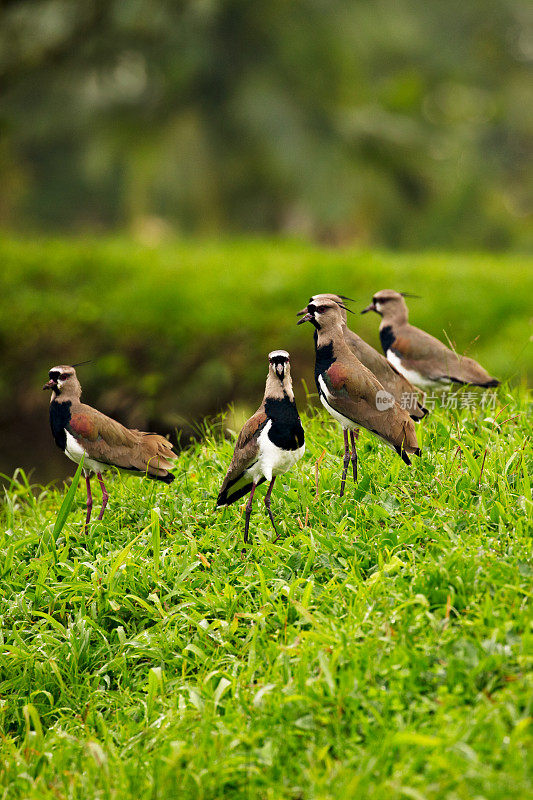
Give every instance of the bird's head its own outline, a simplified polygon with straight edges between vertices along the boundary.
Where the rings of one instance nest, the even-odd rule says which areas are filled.
[[[269,353],[268,357],[269,361],[269,371],[282,382],[288,376],[290,376],[290,362],[289,353],[284,350],[276,350]]]
[[[81,387],[77,378],[76,371],[73,366],[62,365],[53,367],[49,371],[49,378],[48,382],[44,384],[43,389],[52,391],[52,397],[63,395],[71,395],[77,397],[81,396]]]
[[[404,292],[400,293],[392,290],[380,290],[372,297],[372,303],[362,310],[360,314],[364,314],[370,311],[374,311],[383,317],[403,316],[407,316],[408,310],[404,297],[416,297],[418,296]]]
[[[344,322],[346,323],[347,319],[347,312],[354,313],[345,305],[345,301],[352,301],[351,299],[343,295],[339,295],[330,293],[320,293],[309,298],[308,305],[312,304],[316,306],[320,305],[324,301],[334,301],[341,309],[341,315]],[[303,316],[309,311],[307,306],[298,312],[297,311],[297,316]]]
[[[318,331],[323,330],[327,330],[332,327],[342,325],[343,321],[343,312],[348,310],[341,301],[340,296],[334,296],[339,299],[333,299],[329,296],[323,295],[316,295],[311,299],[297,324],[299,325],[307,321],[311,322]]]

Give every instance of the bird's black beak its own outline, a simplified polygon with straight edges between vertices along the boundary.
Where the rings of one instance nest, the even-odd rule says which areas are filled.
[[[299,321],[298,319],[297,325],[300,325],[307,321],[313,321],[313,316],[312,314],[308,312],[303,312],[306,314]]]
[[[307,307],[297,312],[296,316],[299,317],[300,317],[306,314],[307,312]]]
[[[57,388],[57,382],[52,379],[51,379],[46,383],[44,384],[43,389],[44,390],[53,390]]]
[[[364,314],[371,311],[376,311],[377,313],[377,310],[373,302],[366,307],[359,313]]]

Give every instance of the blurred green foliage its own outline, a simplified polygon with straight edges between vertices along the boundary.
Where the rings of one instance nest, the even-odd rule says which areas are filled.
[[[527,152],[532,130],[532,86],[528,66],[533,50],[527,0],[430,0],[424,3],[413,0],[302,0],[255,3],[244,0],[25,0],[0,6],[0,168],[3,190],[0,200],[0,226],[22,229],[95,231],[128,228],[143,241],[162,240],[171,230],[212,235],[221,231],[273,231],[331,242],[414,248],[524,248],[527,244]]]
[[[181,242],[152,249],[124,240],[45,240],[29,242],[0,239],[0,294],[0,340],[3,355],[0,377],[0,438],[14,442],[9,454],[3,447],[0,469],[11,472],[17,466],[28,468],[43,460],[55,474],[67,473],[69,464],[54,446],[47,426],[47,397],[40,391],[51,365],[94,359],[78,369],[86,401],[134,426],[171,431],[177,427],[190,432],[201,419],[233,403],[248,411],[256,408],[262,395],[269,351],[278,347],[290,350],[296,394],[303,403],[302,380],[313,393],[314,351],[310,326],[297,327],[295,314],[313,293],[333,291],[355,298],[350,326],[379,349],[377,315],[358,316],[374,291],[384,288],[415,292],[423,297],[410,300],[411,321],[477,359],[495,376],[515,382],[533,377],[531,298],[533,291],[533,259],[525,256],[438,254],[399,254],[353,250],[333,250],[289,241]]]

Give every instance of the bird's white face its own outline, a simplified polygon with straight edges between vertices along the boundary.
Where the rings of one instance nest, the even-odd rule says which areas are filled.
[[[289,369],[289,355],[287,351],[283,350],[276,350],[269,353],[269,363],[271,367],[280,380],[283,380]]]

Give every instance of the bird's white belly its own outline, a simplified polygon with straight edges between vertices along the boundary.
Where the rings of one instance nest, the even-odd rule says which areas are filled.
[[[330,415],[339,422],[344,429],[353,430],[362,427],[355,422],[334,409],[328,402],[328,400],[331,395],[321,374],[319,375],[318,380],[321,390],[319,394],[321,402]]]
[[[446,384],[450,383],[450,381],[445,379],[440,380],[436,380],[423,376],[415,370],[408,369],[403,366],[400,358],[390,348],[387,352],[387,359],[397,371],[413,384],[421,388],[434,388],[441,387]]]
[[[94,472],[101,472],[109,467],[109,465],[102,463],[88,457],[86,452],[83,448],[69,432],[65,430],[66,436],[66,440],[65,455],[70,459],[76,463],[79,464],[83,455],[85,454],[85,458],[83,468]]]
[[[249,468],[248,473],[255,483],[263,476],[268,482],[274,477],[285,473],[302,457],[305,451],[305,444],[295,450],[285,450],[277,446],[269,439],[268,433],[273,422],[269,421],[261,433],[258,440],[259,448],[259,453],[257,461]]]

